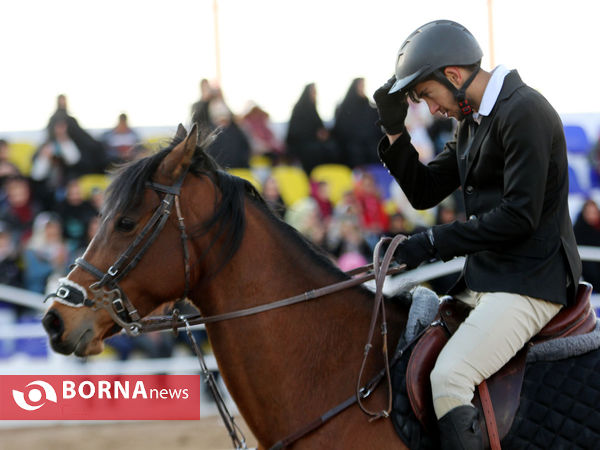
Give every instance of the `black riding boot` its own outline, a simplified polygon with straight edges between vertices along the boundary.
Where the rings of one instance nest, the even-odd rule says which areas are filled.
[[[440,433],[441,450],[483,450],[483,440],[478,420],[478,410],[469,405],[463,405],[453,409],[447,413],[438,421],[438,425]]]

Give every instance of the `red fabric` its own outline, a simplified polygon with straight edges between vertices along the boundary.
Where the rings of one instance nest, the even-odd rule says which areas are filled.
[[[361,209],[361,216],[362,226],[368,230],[378,232],[383,232],[388,230],[389,226],[389,217],[385,211],[383,203],[378,195],[361,189],[357,189],[356,197]]]

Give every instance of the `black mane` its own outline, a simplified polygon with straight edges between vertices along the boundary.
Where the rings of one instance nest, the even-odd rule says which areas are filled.
[[[114,178],[107,190],[102,213],[104,217],[120,215],[137,206],[141,201],[146,184],[151,178],[163,160],[183,139],[175,138],[167,146],[154,154],[132,162],[122,165],[113,172]],[[204,150],[203,145],[198,145],[189,171],[197,175],[203,173],[207,174],[219,170],[219,166]]]
[[[190,238],[202,236],[210,230],[215,232],[212,242],[204,252],[208,253],[216,242],[221,239],[226,243],[220,250],[220,262],[207,277],[216,274],[233,256],[239,247],[244,236],[245,224],[244,202],[246,197],[262,210],[278,228],[288,236],[290,242],[295,242],[309,256],[322,267],[343,277],[343,273],[335,266],[324,252],[309,241],[296,230],[275,216],[257,190],[248,181],[230,174],[222,169],[205,150],[209,140],[205,139],[203,144],[197,146],[189,171],[196,176],[206,175],[218,187],[221,194],[220,200],[214,204],[214,214],[207,222],[196,224],[186,224]],[[151,155],[122,166],[115,171],[115,177],[108,189],[102,213],[102,216],[115,218],[137,207],[141,202],[146,185],[163,160],[183,139],[174,138],[168,146]],[[206,255],[200,255],[200,260]]]
[[[218,238],[224,238],[225,246],[221,249],[220,264],[214,269],[213,274],[225,265],[235,253],[241,243],[245,226],[245,219],[243,206],[246,195],[260,203],[265,202],[254,187],[246,180],[233,176],[226,172],[205,152],[204,148],[210,139],[205,139],[203,144],[197,146],[188,172],[196,176],[206,175],[219,188],[221,195],[220,201],[216,202],[213,216],[207,222],[199,224],[190,224],[189,234],[191,238],[200,236],[211,230],[216,229],[215,237],[207,253]],[[175,137],[167,147],[154,154],[121,166],[114,173],[115,177],[108,188],[102,214],[105,217],[115,218],[135,208],[141,203],[146,184],[150,180],[162,161],[183,140]]]

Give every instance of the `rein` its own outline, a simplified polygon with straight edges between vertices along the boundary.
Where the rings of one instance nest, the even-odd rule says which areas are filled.
[[[345,273],[350,276],[365,272],[366,274],[319,288],[305,292],[301,294],[258,306],[230,312],[209,316],[203,316],[200,314],[183,316],[179,316],[175,310],[173,315],[153,316],[142,319],[139,322],[141,332],[159,331],[163,330],[183,328],[187,325],[197,325],[211,323],[238,318],[244,317],[315,299],[359,285],[374,279],[378,276],[376,272],[370,272],[373,267],[373,263],[353,270]],[[391,275],[399,273],[405,269],[404,265],[397,265],[386,270],[386,275]]]
[[[356,396],[360,409],[374,420],[382,417],[387,418],[392,409],[392,388],[387,340],[387,325],[383,292],[383,285],[395,251],[398,246],[406,237],[402,235],[396,235],[393,239],[387,238],[379,240],[374,250],[374,273],[376,277],[376,292],[370,326],[366,345],[365,346],[363,359],[357,381]],[[384,359],[384,368],[387,384],[388,403],[386,409],[378,412],[370,411],[362,404],[360,395],[362,374],[363,374],[369,353],[372,347],[372,342],[377,321],[379,315],[381,315],[381,331],[383,342],[381,351]],[[380,247],[386,243],[390,243],[383,257],[383,261],[380,262]]]

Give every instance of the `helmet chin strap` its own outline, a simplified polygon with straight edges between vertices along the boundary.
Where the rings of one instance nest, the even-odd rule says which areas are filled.
[[[473,112],[472,108],[466,96],[466,90],[472,82],[479,71],[481,67],[477,67],[458,90],[446,77],[440,68],[433,73],[437,80],[446,86],[453,94],[464,117],[465,118],[470,118]]]

